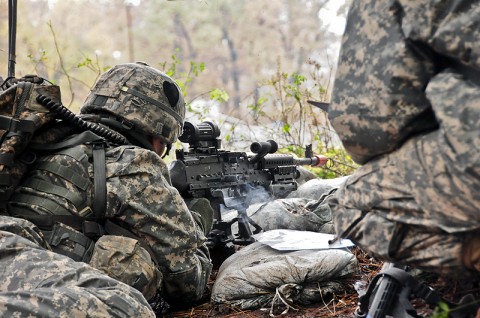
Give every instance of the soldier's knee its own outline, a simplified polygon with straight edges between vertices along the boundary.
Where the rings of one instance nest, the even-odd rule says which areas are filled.
[[[147,300],[153,299],[155,295],[161,291],[161,287],[163,275],[156,267],[148,252],[140,246],[137,240],[125,237],[112,235],[103,235],[96,243],[93,254],[89,264],[93,267],[102,271],[111,277],[120,281],[141,291]]]

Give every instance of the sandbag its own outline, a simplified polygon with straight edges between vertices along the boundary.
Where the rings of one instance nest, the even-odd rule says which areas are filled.
[[[278,199],[252,208],[248,211],[252,220],[262,227],[263,231],[267,231],[277,229],[286,229],[328,233],[334,233],[331,212],[329,209],[321,209],[315,200],[311,200],[306,198],[293,198],[289,199]]]
[[[318,178],[309,180],[299,186],[296,190],[291,192],[286,198],[307,198],[313,200],[317,200],[324,194],[332,190],[337,188],[344,183],[348,176],[341,177],[332,179],[322,179]]]
[[[333,179],[311,179],[303,184],[295,191],[290,194],[284,199],[277,199],[263,203],[252,204],[247,210],[247,215],[265,231],[277,229],[285,229],[318,232],[332,234],[334,233],[331,211],[326,204],[322,204],[327,196],[335,191],[349,177],[341,177]],[[237,212],[232,210],[222,213],[222,218],[227,221],[232,219],[237,216]],[[237,223],[233,223],[231,227],[232,233],[238,233],[238,228]]]
[[[301,185],[312,179],[317,179],[318,177],[316,174],[306,168],[302,166],[297,166],[298,177],[296,179],[297,184],[300,185]]]
[[[265,307],[285,306],[285,302],[291,307],[308,305],[319,302],[333,293],[341,292],[345,287],[345,279],[358,271],[358,263],[354,255],[347,250],[341,249],[290,251],[284,252],[276,250],[258,242],[245,247],[227,259],[220,268],[212,290],[211,300],[213,304],[226,304],[238,307],[244,310]]]

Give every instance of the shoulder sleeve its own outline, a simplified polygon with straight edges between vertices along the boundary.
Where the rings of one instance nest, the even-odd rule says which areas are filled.
[[[207,282],[211,267],[208,251],[204,244],[206,239],[177,190],[171,186],[168,178],[168,169],[164,161],[153,152],[139,148],[125,148],[117,154],[115,162],[110,163],[107,167],[108,179],[107,183],[108,201],[113,203],[109,206],[114,219],[120,220],[130,230],[149,243],[159,263],[158,265],[164,277],[164,291],[166,299],[180,299],[185,302],[198,300],[202,295]]]
[[[402,20],[405,13],[398,1],[354,1],[349,13],[346,29],[342,42],[342,46],[329,115],[329,119],[340,137],[345,147],[355,161],[362,164],[374,157],[395,150],[411,135],[436,128],[437,124],[430,103],[425,94],[424,90],[430,79],[436,71],[435,64],[428,55],[420,54],[417,49],[405,35],[402,29]]]

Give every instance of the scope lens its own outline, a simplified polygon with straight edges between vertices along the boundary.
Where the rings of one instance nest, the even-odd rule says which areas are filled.
[[[212,122],[207,121],[203,122],[197,126],[189,122],[185,122],[182,135],[178,138],[181,142],[192,143],[199,141],[215,141],[220,134],[220,130],[216,124]]]

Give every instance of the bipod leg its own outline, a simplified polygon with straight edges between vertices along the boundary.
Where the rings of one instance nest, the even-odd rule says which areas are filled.
[[[228,221],[230,222],[216,220],[213,225],[213,229],[208,235],[206,244],[209,250],[213,266],[213,269],[218,269],[221,265],[227,258],[235,253],[235,247],[233,243],[234,239],[231,230],[231,226],[234,221]]]
[[[251,219],[247,214],[246,209],[241,210],[237,210],[238,214],[235,219],[238,223],[238,233],[235,235],[237,236],[234,240],[234,244],[241,245],[247,245],[256,241],[253,237],[253,234],[257,234],[263,229]],[[256,229],[252,232],[250,225],[251,225]]]

